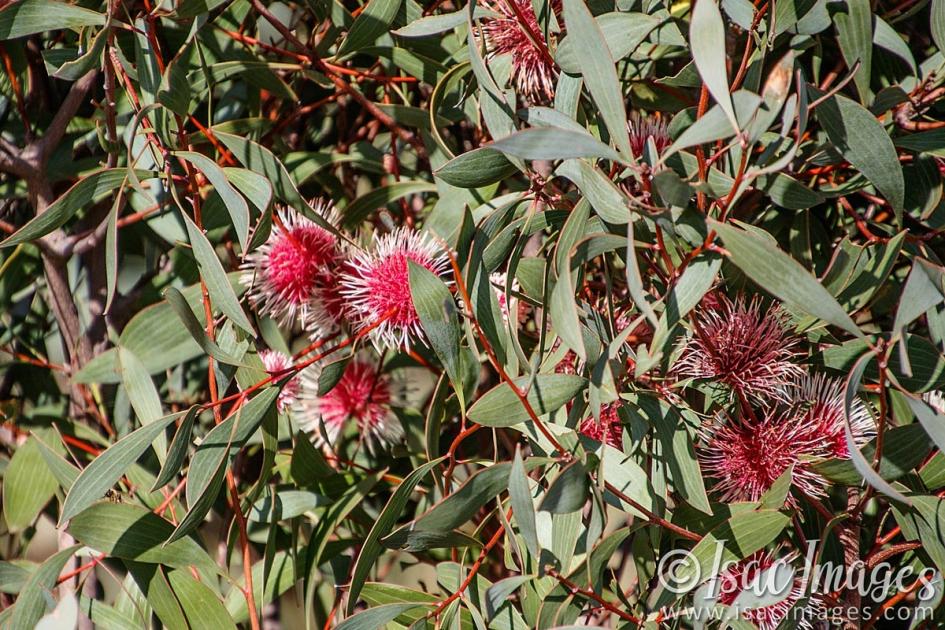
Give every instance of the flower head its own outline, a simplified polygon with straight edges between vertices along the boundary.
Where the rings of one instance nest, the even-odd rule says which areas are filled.
[[[796,355],[794,348],[799,340],[789,332],[784,311],[777,305],[764,310],[758,297],[747,303],[742,296],[733,301],[724,296],[719,296],[718,308],[699,310],[694,319],[695,331],[675,369],[680,376],[721,382],[741,397],[766,405],[773,401],[788,402],[792,383],[803,374],[803,370],[792,362]]]
[[[641,114],[635,111],[630,113],[627,125],[632,153],[635,157],[641,158],[644,154],[647,143],[649,139],[653,141],[657,154],[661,154],[671,143],[666,122],[661,118]]]
[[[716,584],[717,600],[720,604],[731,606],[737,603],[739,616],[752,623],[760,630],[775,630],[805,593],[804,578],[795,571],[789,575],[777,570],[782,567],[788,568],[793,556],[776,560],[771,552],[760,550],[746,558],[729,566],[719,574]],[[798,611],[796,619],[792,613],[792,627],[805,629],[810,627],[810,611],[816,607],[816,603]],[[779,599],[774,603],[766,606],[750,607],[750,602],[736,601],[746,591],[759,597]]]
[[[798,422],[812,433],[813,438],[821,437],[826,440],[827,456],[842,459],[849,459],[849,451],[846,436],[846,420],[844,416],[844,383],[838,379],[830,379],[821,374],[814,376],[807,376],[798,383],[794,396],[794,403],[800,416]],[[850,428],[854,443],[858,446],[865,444],[875,433],[875,425],[866,405],[857,397],[852,404],[850,420]]]
[[[484,19],[482,30],[489,56],[508,54],[511,58],[512,68],[512,80],[521,96],[530,101],[537,102],[550,100],[554,94],[554,83],[555,71],[541,27],[534,11],[531,0],[492,0],[484,3],[485,6],[499,15],[499,17]],[[555,0],[552,4],[556,12],[560,3]]]
[[[259,357],[263,363],[266,371],[271,375],[280,373],[293,366],[291,358],[280,352],[272,350],[264,350],[259,353]],[[280,413],[291,407],[297,399],[300,387],[298,374],[285,383],[281,390],[277,399],[277,408]],[[278,377],[280,381],[282,377]]]
[[[387,374],[382,373],[370,362],[355,358],[345,368],[342,376],[332,389],[323,395],[318,395],[319,380],[317,371],[304,374],[298,408],[298,417],[301,428],[311,434],[316,443],[324,444],[323,434],[331,445],[335,443],[347,421],[355,422],[361,435],[366,436],[370,447],[373,440],[388,444],[398,441],[403,436],[403,430],[392,409],[395,395],[391,379]]]
[[[359,331],[375,325],[370,334],[377,349],[409,347],[413,340],[423,340],[423,333],[410,289],[408,260],[438,275],[442,274],[448,266],[448,259],[428,235],[405,228],[401,228],[380,238],[375,235],[373,250],[359,253],[349,262],[347,271],[341,281],[341,294],[348,300],[349,308],[356,316],[355,326]]]
[[[618,450],[622,448],[622,422],[619,415],[620,402],[615,402],[600,406],[599,421],[592,415],[586,418],[579,427],[579,432],[584,435],[599,442],[605,442]]]
[[[757,501],[784,472],[793,466],[792,484],[810,496],[824,496],[828,480],[811,469],[809,458],[829,456],[828,439],[805,426],[801,416],[788,411],[769,414],[753,421],[738,421],[717,416],[705,423],[701,429],[705,443],[698,448],[698,457],[703,471],[707,476],[715,479],[714,491],[723,502]],[[793,497],[788,498],[789,502],[794,503]]]
[[[249,288],[249,300],[258,311],[284,323],[299,317],[304,327],[312,331],[325,332],[335,329],[342,315],[330,298],[337,280],[338,267],[343,259],[341,245],[335,235],[293,210],[280,212],[266,243],[245,257],[241,282]],[[316,201],[315,210],[329,221],[334,213],[329,204]]]

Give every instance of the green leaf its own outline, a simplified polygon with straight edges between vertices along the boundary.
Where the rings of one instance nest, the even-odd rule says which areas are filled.
[[[614,161],[621,161],[620,156],[611,148],[589,134],[549,127],[537,127],[514,133],[487,146],[511,156],[529,160],[549,160],[594,157],[603,158]]]
[[[145,425],[121,439],[97,457],[84,469],[72,486],[65,500],[59,522],[64,523],[84,510],[105,495],[106,491],[116,483],[132,464],[139,460],[155,439],[159,435],[178,418],[184,414],[175,413]]]
[[[70,557],[78,550],[79,546],[75,545],[62,550],[54,554],[32,573],[24,584],[16,601],[10,622],[9,628],[34,628],[46,612],[47,604],[52,598],[52,591],[63,568]]]
[[[540,546],[537,535],[536,519],[534,506],[521,454],[521,448],[517,445],[510,472],[508,485],[509,489],[509,495],[515,521],[530,553],[534,559],[540,558]]]
[[[566,466],[556,478],[552,481],[541,502],[539,510],[549,512],[553,514],[564,514],[574,512],[582,508],[588,500],[589,479],[587,471],[581,462],[575,461]]]
[[[889,202],[901,218],[905,195],[903,174],[896,150],[889,135],[873,114],[859,104],[843,96],[835,95],[819,105],[816,111],[832,143],[848,162],[860,170]]]
[[[656,16],[632,12],[613,12],[600,15],[594,18],[599,26],[613,59],[619,60],[633,52],[663,21]],[[581,74],[587,51],[573,43],[575,41],[566,36],[559,44],[555,52],[555,61],[562,70],[569,74]]]
[[[361,546],[360,551],[351,574],[346,614],[351,615],[356,607],[361,590],[370,572],[383,549],[380,539],[388,534],[403,511],[416,486],[433,468],[441,463],[446,458],[442,457],[426,463],[413,471],[399,484],[381,512]]]
[[[176,432],[165,460],[151,489],[155,491],[168,484],[182,468],[191,440],[194,424],[201,408],[195,404],[187,411]]]
[[[13,246],[32,241],[42,237],[65,224],[80,210],[113,194],[124,185],[129,171],[125,168],[102,170],[82,178],[61,196],[41,214],[31,220],[16,232],[0,243],[0,248]],[[154,178],[154,173],[147,171],[134,171],[139,179]],[[0,12],[1,16],[11,9]]]
[[[20,446],[15,451],[4,472],[3,481],[3,513],[7,526],[11,532],[18,532],[32,525],[45,505],[53,496],[58,486],[57,480],[47,466],[41,452],[37,438],[31,436]]]
[[[337,56],[342,57],[359,50],[374,43],[380,36],[386,34],[389,26],[398,12],[402,3],[401,0],[370,0],[366,7],[356,18],[347,35],[338,48]]]
[[[443,282],[433,273],[412,261],[408,261],[409,271],[409,282],[413,302],[427,339],[446,370],[454,387],[461,407],[465,408],[460,357],[460,331],[456,309],[452,294]]]
[[[913,412],[925,431],[929,436],[940,451],[945,451],[945,416],[938,413],[923,401],[909,397],[905,397],[908,403]]]
[[[489,147],[480,147],[452,159],[435,171],[434,175],[452,186],[463,188],[477,188],[501,181],[517,172],[517,168],[504,157],[502,153]]]
[[[851,432],[850,421],[852,410],[852,406],[857,397],[857,392],[867,365],[872,357],[872,353],[867,353],[860,357],[854,365],[846,381],[844,400],[845,438],[851,461],[864,480],[878,491],[895,500],[907,505],[911,505],[911,501],[895,489],[876,472],[860,451]]]
[[[337,626],[335,630],[376,630],[384,627],[402,614],[418,608],[433,609],[433,604],[401,603],[393,603],[374,607],[363,611],[346,619]]]
[[[191,163],[204,174],[220,196],[230,216],[241,247],[245,251],[247,247],[249,237],[250,219],[249,209],[246,200],[229,181],[225,173],[216,162],[202,154],[188,151],[178,151],[173,154]]]
[[[68,530],[77,540],[98,551],[117,558],[186,569],[191,565],[213,573],[222,571],[195,540],[187,538],[164,544],[175,528],[172,524],[145,508],[125,503],[101,502],[90,507],[71,519]]]
[[[435,184],[420,180],[414,181],[401,181],[376,188],[356,199],[344,209],[343,220],[346,225],[353,226],[367,219],[373,211],[383,207],[392,202],[410,195],[435,192],[437,191]]]
[[[695,3],[690,24],[690,41],[693,60],[708,90],[725,114],[735,132],[738,133],[739,128],[732,102],[726,70],[728,65],[725,47],[726,37],[726,30],[717,0],[705,0]]]
[[[572,400],[586,387],[587,381],[580,376],[564,374],[538,374],[528,388],[531,378],[524,376],[513,380],[515,386],[521,390],[528,387],[526,398],[536,414],[540,416],[556,410]],[[468,417],[476,423],[493,427],[508,427],[529,420],[530,416],[518,397],[506,382],[498,385],[485,394],[468,409]]]
[[[788,516],[773,510],[759,510],[736,514],[715,528],[693,547],[691,555],[679,571],[674,571],[673,576],[675,583],[672,587],[686,593],[715,575],[709,575],[711,569],[725,567],[727,563],[740,560],[763,548],[776,539],[785,526],[790,520]]]
[[[53,0],[23,0],[8,6],[0,12],[0,40],[7,40],[37,33],[67,29],[77,30],[87,26],[103,26],[106,21],[105,15],[82,7]]]
[[[249,334],[255,336],[255,331],[240,304],[214,249],[203,233],[185,213],[183,215],[193,253],[196,259],[201,275],[205,282],[212,301],[231,321]]]
[[[568,37],[582,54],[581,72],[585,83],[599,111],[613,142],[626,160],[633,160],[629,138],[624,98],[617,75],[614,59],[608,46],[603,32],[583,0],[563,0],[563,11]],[[589,157],[586,155],[570,155],[564,157]]]
[[[217,360],[228,365],[242,366],[241,359],[231,356],[219,347],[217,343],[208,336],[205,329],[192,310],[186,298],[175,287],[169,287],[164,292],[165,298],[182,322],[185,328],[207,354]]]
[[[223,167],[222,170],[228,181],[240,191],[260,212],[264,212],[272,201],[273,193],[272,184],[262,175],[247,169],[235,167]]]
[[[142,425],[147,425],[161,418],[163,414],[160,397],[154,384],[146,369],[138,358],[126,348],[118,346],[118,371],[121,376],[124,388],[137,417]],[[154,441],[155,451],[162,462],[166,451],[166,442],[163,432],[157,434]]]
[[[765,239],[753,233],[709,219],[707,224],[722,237],[726,249],[730,252],[732,262],[762,287],[777,297],[819,318],[859,337],[863,334],[833,296],[805,269],[798,262]]]
[[[274,554],[269,568],[265,560],[261,560],[252,566],[252,580],[254,587],[257,606],[266,605],[274,600],[287,591],[296,583],[296,568],[293,554],[285,551],[279,551]],[[233,588],[227,594],[225,600],[225,606],[233,620],[240,624],[248,620],[247,602],[240,588]],[[243,586],[243,580],[238,583]]]
[[[842,54],[848,68],[853,68],[859,62],[859,66],[854,76],[854,82],[862,104],[867,105],[870,99],[870,82],[872,63],[873,37],[872,28],[873,15],[870,0],[845,0],[844,5],[834,5],[839,8],[833,13],[832,18],[838,34],[838,40]]]
[[[177,569],[168,572],[167,577],[174,594],[177,598],[191,628],[195,628],[219,630],[236,630],[237,627],[217,594],[208,586],[196,580],[189,571]]]
[[[932,0],[931,5],[930,19],[932,36],[936,46],[939,51],[945,51],[945,0]]]

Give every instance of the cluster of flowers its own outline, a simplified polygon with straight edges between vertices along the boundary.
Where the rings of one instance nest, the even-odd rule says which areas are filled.
[[[274,224],[267,242],[245,257],[241,282],[248,287],[248,300],[259,315],[268,316],[283,325],[298,325],[316,340],[343,331],[368,337],[379,352],[388,349],[407,349],[424,335],[409,287],[408,260],[440,276],[450,264],[443,250],[427,235],[404,227],[379,237],[375,232],[370,250],[361,250],[347,240],[340,231],[326,228],[340,223],[330,203],[314,202],[314,210],[323,220],[320,224],[290,209],[273,215]],[[277,403],[281,412],[291,408],[298,423],[318,444],[334,444],[348,420],[355,422],[361,436],[387,444],[400,440],[403,431],[392,409],[398,404],[398,387],[382,369],[363,352],[347,364],[341,377],[330,391],[319,395],[320,365],[314,364],[284,384]],[[279,351],[265,350],[259,354],[269,374],[283,374],[292,367],[292,359]]]
[[[825,497],[829,483],[812,465],[820,459],[849,459],[843,381],[819,374],[813,375],[797,364],[799,338],[789,331],[787,314],[777,304],[765,309],[758,297],[748,301],[741,297],[733,301],[722,295],[711,294],[702,302],[693,322],[694,330],[675,369],[677,376],[707,381],[707,387],[721,386],[737,413],[719,411],[704,423],[702,430],[703,443],[699,449],[700,464],[707,476],[716,480],[713,490],[723,502],[758,500],[792,466],[792,486],[810,497]],[[876,432],[872,416],[862,400],[855,399],[851,405],[849,428],[854,443],[858,448]],[[788,496],[789,505],[796,505],[797,498]]]

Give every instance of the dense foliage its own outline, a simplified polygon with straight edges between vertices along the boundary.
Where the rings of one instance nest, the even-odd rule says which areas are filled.
[[[268,627],[420,628],[707,627],[700,610],[718,614],[708,627],[942,627],[940,572],[945,566],[945,237],[945,0],[364,0],[13,0],[0,11],[0,393],[3,530],[0,534],[0,625],[7,627],[197,628]],[[911,570],[909,579],[864,592],[852,582],[823,589],[799,570],[808,558],[854,570]],[[742,579],[787,575],[781,595],[753,592]]]

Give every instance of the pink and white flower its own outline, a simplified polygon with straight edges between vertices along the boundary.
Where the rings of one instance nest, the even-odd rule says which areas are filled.
[[[849,459],[849,451],[846,436],[844,410],[844,384],[842,380],[826,378],[823,374],[804,377],[797,385],[794,397],[794,403],[800,416],[799,422],[815,435],[822,437],[826,440],[829,458]],[[852,403],[850,421],[851,434],[856,445],[861,446],[875,435],[875,423],[865,404],[857,397]]]
[[[622,422],[619,415],[620,402],[613,402],[601,406],[598,420],[592,415],[583,420],[579,428],[580,433],[599,442],[604,442],[617,449],[622,449]]]
[[[644,154],[648,142],[651,138],[658,155],[671,145],[671,140],[666,122],[661,118],[649,115],[644,115],[635,111],[630,113],[627,125],[632,153],[637,159],[641,158]]]
[[[531,102],[546,102],[553,98],[556,73],[541,26],[538,21],[531,0],[487,0],[481,4],[499,15],[499,17],[483,19],[482,30],[489,56],[509,55],[512,63],[511,79],[519,95]],[[560,5],[559,0],[553,0],[552,5],[557,14]]]
[[[334,234],[293,210],[279,212],[279,221],[274,223],[269,237],[263,245],[247,255],[242,266],[241,282],[249,288],[249,301],[260,314],[268,315],[283,324],[296,320],[314,334],[324,334],[337,328],[341,318],[337,299],[333,298],[338,277],[338,270],[343,258],[342,245]],[[331,222],[335,214],[330,204],[318,201],[314,204],[316,212]]]
[[[717,308],[703,308],[696,313],[693,323],[694,332],[674,370],[680,376],[722,383],[730,389],[731,393],[766,406],[775,401],[789,402],[793,383],[804,374],[803,370],[792,362],[797,356],[795,349],[799,339],[788,330],[787,316],[778,305],[763,309],[761,301],[757,296],[748,303],[742,296],[733,301],[719,295]]]
[[[348,302],[349,311],[354,314],[356,332],[376,324],[369,334],[376,348],[409,349],[412,343],[425,339],[414,304],[409,283],[409,260],[437,275],[444,274],[449,264],[447,257],[429,235],[406,228],[401,228],[379,238],[375,233],[372,251],[360,251],[350,260],[341,281],[341,293]]]
[[[806,586],[803,577],[795,569],[793,575],[787,572],[795,555],[776,560],[770,551],[761,550],[730,566],[718,576],[714,585],[718,603],[728,606],[736,605],[738,615],[753,624],[760,630],[775,630],[787,616],[791,614],[791,627],[801,629],[811,628],[812,611],[816,609],[820,602],[814,601],[792,613],[792,608],[805,596]],[[747,591],[752,595],[766,598],[777,599],[776,603],[751,608],[740,596]]]
[[[276,375],[276,379],[280,380],[286,375],[282,373],[293,366],[292,358],[278,351],[268,350],[259,351],[259,357],[263,363],[267,374]],[[290,408],[297,400],[300,388],[300,377],[296,375],[284,384],[277,399],[277,408],[280,413]]]
[[[712,489],[722,502],[758,501],[780,476],[793,466],[792,485],[808,495],[821,497],[826,494],[827,480],[811,468],[811,458],[829,457],[830,446],[827,438],[804,423],[803,417],[789,410],[765,415],[756,420],[737,420],[718,415],[704,423],[701,429],[704,443],[696,451],[704,474],[716,480]],[[788,502],[793,505],[797,501],[789,495]]]
[[[318,392],[320,369],[304,373],[296,414],[300,427],[311,435],[317,444],[324,446],[336,444],[345,425],[349,422],[355,422],[360,434],[366,438],[369,448],[376,442],[389,445],[403,438],[403,429],[393,410],[397,395],[390,376],[381,372],[373,363],[355,357],[345,367],[343,375],[331,390],[319,397]]]

